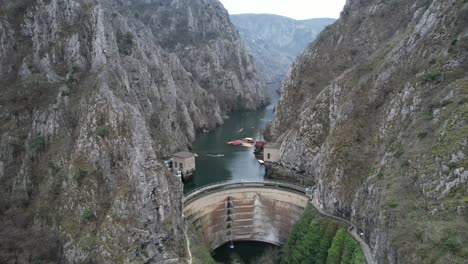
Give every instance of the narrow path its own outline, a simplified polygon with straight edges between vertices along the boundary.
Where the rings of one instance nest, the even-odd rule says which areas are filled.
[[[359,242],[360,245],[366,259],[367,264],[376,264],[371,253],[370,248],[367,244],[357,233],[357,227],[350,221],[346,219],[341,218],[326,212],[317,204],[314,203],[313,200],[309,200],[310,204],[313,205],[316,210],[321,214],[327,217],[332,218],[348,226],[348,231],[355,240]]]
[[[184,232],[185,238],[186,236],[187,247],[189,258],[189,264],[192,264],[193,260],[191,251],[190,246],[190,240],[187,234],[187,230],[188,226],[186,221],[185,223]]]

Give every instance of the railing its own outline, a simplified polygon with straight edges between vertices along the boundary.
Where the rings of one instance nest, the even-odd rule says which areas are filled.
[[[290,190],[306,194],[306,187],[301,185],[288,183],[289,182],[275,181],[223,181],[214,183],[197,188],[189,192],[184,195],[183,202],[186,203],[194,199],[199,196],[208,194],[216,191],[228,189],[244,188],[253,187],[271,187],[275,188],[280,189]]]

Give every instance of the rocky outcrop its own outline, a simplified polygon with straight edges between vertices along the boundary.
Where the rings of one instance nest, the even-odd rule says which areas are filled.
[[[160,25],[139,8],[173,11],[221,7],[216,1],[127,1],[95,0],[39,1],[22,0],[5,3],[0,6],[0,151],[0,263],[46,262],[149,263],[182,263],[187,256],[181,212],[182,185],[166,169],[161,159],[177,150],[186,149],[194,138],[196,128],[214,128],[234,106],[254,108],[266,103],[263,86],[236,34],[227,32],[232,26],[224,9],[212,9],[211,32],[220,34],[211,36],[209,45],[190,46],[182,39],[173,39],[174,46],[163,45],[170,34],[183,38],[188,34],[183,26],[167,19]],[[194,54],[209,54],[211,58],[202,65],[209,70],[191,67],[189,60],[197,60]],[[205,85],[203,78],[219,83],[224,81],[223,74],[230,76],[232,86],[219,84],[219,90]],[[200,34],[206,19],[200,12],[192,15],[190,22],[200,25]],[[231,48],[231,53],[221,53],[227,47]],[[189,53],[179,52],[175,47],[183,49]],[[227,60],[231,66],[225,69]]]
[[[238,30],[240,34],[253,56],[258,67],[266,77],[268,82],[280,82],[285,76],[289,66],[294,60],[316,37],[325,27],[333,23],[336,19],[326,18],[320,18],[304,20],[296,20],[282,16],[266,14],[241,14],[239,15],[231,15],[231,20]]]
[[[373,0],[365,1],[349,0],[338,21],[320,34],[316,41],[294,62],[283,84],[283,94],[270,130],[274,139],[281,144],[280,163],[283,167],[305,172],[304,176],[314,181],[316,185],[314,200],[335,215],[349,219],[361,228],[375,258],[378,263],[463,263],[466,255],[467,231],[467,154],[468,68],[467,60],[468,30],[468,4],[464,1],[449,0],[441,1],[387,1]]]

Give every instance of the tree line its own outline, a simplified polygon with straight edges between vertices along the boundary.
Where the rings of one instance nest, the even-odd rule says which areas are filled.
[[[293,226],[288,239],[281,250],[281,264],[296,264],[300,263],[315,264],[366,264],[365,259],[358,242],[353,239],[346,231],[343,227],[332,221],[324,218],[319,218],[314,215],[309,205],[302,216]]]

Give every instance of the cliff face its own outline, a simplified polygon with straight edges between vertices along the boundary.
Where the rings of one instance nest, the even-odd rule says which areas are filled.
[[[211,32],[219,32],[208,41],[214,46],[187,46],[183,39],[174,40],[174,46],[163,45],[170,33],[182,37],[187,34],[183,25],[167,20],[158,31],[153,21],[140,12],[140,8],[174,10],[219,7],[217,1],[95,1],[24,0],[3,2],[0,6],[0,148],[0,263],[48,261],[115,263],[127,262],[166,263],[181,263],[186,257],[181,210],[181,183],[164,168],[161,158],[188,146],[193,139],[195,128],[212,128],[222,122],[222,118],[235,102],[240,106],[255,108],[264,103],[263,84],[249,60],[246,52],[235,33],[225,32],[231,27],[224,9],[212,9]],[[188,61],[196,58],[174,49],[181,46],[183,50],[213,56],[202,65],[208,69],[220,67],[219,71],[206,70],[203,77],[221,83],[224,65],[218,63],[229,61],[233,86],[206,87],[197,67],[191,68]],[[189,21],[202,26],[206,18],[197,13]],[[222,54],[222,50],[228,47],[235,53]],[[229,98],[232,92],[237,98]]]
[[[218,0],[176,0],[172,1],[158,0],[152,0],[150,4],[135,4],[143,21],[151,28],[154,34],[158,36],[157,40],[159,45],[177,55],[185,69],[189,71],[200,86],[216,97],[222,110],[230,111],[242,108],[254,109],[268,102],[264,90],[265,86],[264,81],[259,75],[237,32],[231,23],[227,12]],[[138,1],[144,3],[149,1]]]
[[[455,0],[435,1],[388,1],[372,0],[364,1],[350,0],[336,23],[321,33],[317,40],[294,62],[283,86],[284,91],[271,127],[271,135],[281,146],[280,167],[302,172],[299,177],[316,183],[314,199],[333,214],[349,219],[361,227],[378,263],[463,263],[466,258],[467,229],[467,185],[468,83],[467,49],[468,45],[468,2]]]
[[[304,20],[296,20],[289,18],[275,15],[263,14],[242,14],[240,15],[231,15],[231,20],[238,30],[252,54],[259,68],[266,77],[269,82],[278,82],[282,80],[286,74],[289,66],[294,60],[316,37],[326,26],[334,22],[335,19],[324,18]]]

